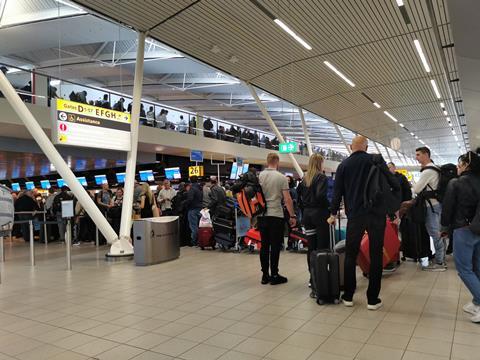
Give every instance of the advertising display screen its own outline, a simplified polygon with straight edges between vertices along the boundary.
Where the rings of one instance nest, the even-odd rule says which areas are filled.
[[[244,163],[243,166],[243,173],[244,173],[248,172],[249,168],[249,164],[248,163]]]
[[[20,191],[21,189],[19,183],[12,183],[11,186],[12,190],[15,191]]]
[[[175,179],[181,179],[180,167],[174,167],[172,168],[165,168],[165,175],[166,179],[172,180]]]
[[[64,186],[67,186],[66,182],[62,179],[57,179],[57,186],[60,188]]]
[[[52,142],[56,144],[106,149],[126,151],[130,150],[131,145],[130,134],[130,129],[131,121],[129,113],[121,112],[62,99],[57,99],[53,102],[52,109],[52,117],[54,123],[52,129]]]
[[[51,188],[51,185],[49,180],[42,180],[40,181],[41,187],[41,188],[46,190]]]
[[[118,184],[122,184],[125,183],[125,173],[116,173],[117,182]]]
[[[77,179],[82,186],[87,187],[88,185],[87,181],[85,177],[77,177]]]
[[[140,171],[139,173],[141,182],[142,181],[154,181],[154,177],[153,172],[152,170],[144,170],[146,171]]]
[[[232,180],[235,180],[237,177],[238,167],[236,162],[235,161],[232,165],[230,176],[231,181]]]
[[[103,175],[95,175],[95,181],[96,185],[101,185],[107,183],[108,183],[107,178],[105,174],[101,174]]]
[[[26,182],[25,185],[27,190],[33,190],[35,187],[34,182],[33,182],[29,181],[31,182]]]

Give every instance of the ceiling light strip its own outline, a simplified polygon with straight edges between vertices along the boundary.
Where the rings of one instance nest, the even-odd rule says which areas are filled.
[[[415,47],[422,63],[426,72],[429,73],[430,73],[431,70],[426,57],[423,50],[419,40],[415,38],[414,43]]]
[[[435,80],[433,79],[430,80],[430,81],[435,94],[438,99],[442,98],[441,97],[441,95],[438,88]]]
[[[384,114],[388,116],[389,118],[395,122],[398,122],[398,120],[392,115],[387,111],[384,111]]]
[[[312,47],[303,39],[298,35],[283,22],[279,19],[277,18],[273,21],[281,28],[292,37],[305,48],[308,50],[312,50]]]
[[[324,61],[324,64],[328,67],[352,87],[355,87],[355,84],[349,79],[341,72],[334,66],[329,62],[328,61]]]

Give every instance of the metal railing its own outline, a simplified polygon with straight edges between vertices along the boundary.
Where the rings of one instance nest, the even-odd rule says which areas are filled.
[[[213,126],[211,130],[197,127],[197,114],[181,109],[142,99],[142,107],[139,121],[141,125],[153,127],[195,135],[200,131],[203,136],[220,140],[246,144],[263,148],[278,150],[278,145],[268,146],[276,137],[271,133],[221,120],[211,117],[203,117],[204,121],[210,120]],[[128,102],[133,102],[132,97],[118,92],[81,84],[41,74],[35,72],[35,75],[47,78],[48,87],[45,92],[46,96],[33,94],[28,88],[23,87],[17,90],[24,101],[30,103],[35,102],[34,98],[47,98],[47,105],[50,106],[51,99],[58,98],[69,99],[72,92],[77,94],[86,91],[86,95],[82,102],[88,104],[114,109],[121,97],[125,100],[121,107]],[[322,154],[327,160],[341,161],[348,155],[329,149],[313,146],[313,152]],[[285,141],[296,141],[299,145],[301,155],[307,155],[306,143],[285,136]],[[159,115],[163,109],[173,113],[177,119],[160,119]],[[7,64],[0,63],[0,65],[15,69],[19,72],[34,73],[31,71]],[[244,135],[249,132],[253,135],[257,134],[259,141],[255,142]],[[49,84],[52,79],[60,82],[60,90]],[[95,99],[88,99],[88,91],[97,95]],[[237,135],[228,134],[232,127],[236,130]],[[154,117],[148,116],[151,107]],[[106,102],[102,100],[105,95],[109,98]],[[268,141],[260,141],[264,136]],[[128,112],[128,105],[127,109],[123,108],[124,112]],[[62,92],[62,88],[66,90]]]

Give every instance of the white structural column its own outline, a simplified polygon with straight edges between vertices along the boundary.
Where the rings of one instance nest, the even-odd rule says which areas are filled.
[[[267,121],[280,142],[285,142],[285,141],[282,135],[279,131],[273,120],[271,118],[266,108],[259,98],[255,90],[251,84],[247,83],[246,84],[250,91],[263,115]],[[289,152],[289,156],[291,160],[293,165],[297,172],[300,178],[303,178],[304,173],[293,154]]]
[[[114,243],[118,238],[116,233],[83,187],[76,178],[74,174],[65,162],[59,153],[27,107],[17,94],[15,90],[3,73],[0,70],[0,90],[24,124],[45,155],[54,166],[59,174],[67,183],[75,196],[101,232],[105,237],[108,243]]]
[[[336,123],[332,123],[339,137],[343,143],[346,148],[347,151],[350,155],[351,153],[351,149],[347,143],[340,129]]]
[[[298,109],[299,111],[300,117],[305,138],[308,152],[308,154],[310,157],[313,153],[312,147],[311,143],[307,126],[304,116],[303,110],[300,106]]]
[[[134,188],[135,174],[137,155],[139,124],[140,108],[143,80],[144,56],[144,51],[146,34],[140,31],[138,35],[137,54],[136,59],[134,80],[132,109],[131,118],[131,148],[127,155],[126,171],[124,189],[124,196],[121,216],[120,239],[118,246],[112,246],[109,255],[116,256],[127,255],[133,253],[133,248],[130,242],[130,235],[132,220],[132,215]]]

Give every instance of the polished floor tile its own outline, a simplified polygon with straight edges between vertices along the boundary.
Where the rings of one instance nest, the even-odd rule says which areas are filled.
[[[461,307],[470,300],[469,294],[458,278],[450,257],[448,272],[435,274],[422,272],[413,262],[406,262],[394,273],[384,277],[381,295],[385,305],[379,312],[367,311],[365,296],[367,281],[359,272],[354,308],[346,308],[341,305],[318,306],[309,296],[304,253],[281,253],[280,269],[290,280],[282,286],[260,286],[258,254],[241,254],[183,248],[180,259],[168,263],[146,267],[135,267],[132,262],[108,263],[104,261],[105,248],[83,245],[72,250],[73,271],[65,271],[64,246],[60,244],[36,245],[37,264],[33,270],[28,264],[28,247],[20,242],[6,243],[6,262],[0,265],[3,274],[0,289],[0,360],[82,360],[86,359],[189,360],[444,360],[480,359],[480,326],[471,323]]]

